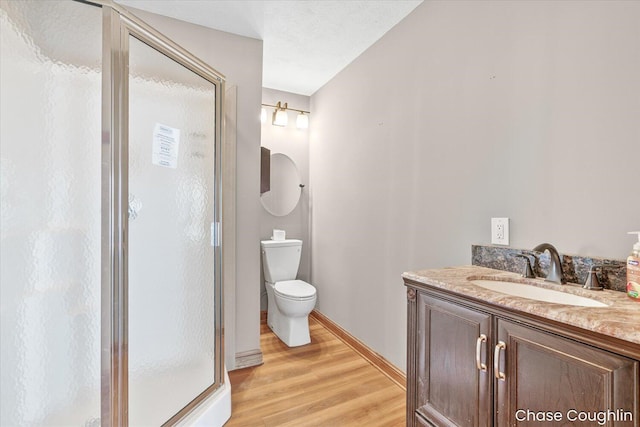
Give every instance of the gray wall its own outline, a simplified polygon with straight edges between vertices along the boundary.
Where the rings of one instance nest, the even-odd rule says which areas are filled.
[[[490,243],[490,217],[511,217],[511,247],[530,248],[546,240],[556,245],[560,252],[623,259],[635,240],[624,233],[640,228],[640,198],[637,191],[640,144],[640,2],[454,1],[427,1],[312,96],[313,123],[310,146],[310,179],[312,192],[312,282],[319,291],[319,310],[399,367],[405,368],[405,292],[400,276],[403,271],[470,263],[471,243]]]
[[[273,153],[282,153],[291,158],[298,168],[301,180],[304,185],[299,202],[295,208],[290,214],[283,216],[274,216],[261,206],[260,227],[260,239],[269,239],[274,228],[286,230],[287,238],[302,239],[303,247],[300,266],[298,270],[298,279],[310,282],[311,244],[309,236],[309,222],[310,218],[309,201],[309,129],[297,129],[295,121],[297,113],[289,110],[289,121],[287,127],[272,126],[271,121],[271,115],[274,110],[273,108],[267,108],[268,118],[266,123],[262,125],[261,144]],[[271,105],[276,105],[277,102],[288,103],[289,107],[309,112],[310,97],[271,89],[264,88],[262,92],[262,102]],[[267,310],[267,301],[263,275],[261,270],[261,283],[260,287],[261,303],[261,310]],[[313,119],[310,114],[310,127]]]
[[[237,107],[236,218],[236,266],[235,307],[228,307],[227,311],[235,311],[235,332],[228,329],[234,322],[226,322],[225,344],[235,347],[235,354],[260,351],[259,289],[260,277],[260,262],[259,251],[261,206],[259,200],[260,128],[259,120],[262,85],[262,41],[234,35],[154,14],[132,9],[136,15],[225,75],[229,86],[237,85]],[[234,361],[227,356],[228,368],[234,368]]]

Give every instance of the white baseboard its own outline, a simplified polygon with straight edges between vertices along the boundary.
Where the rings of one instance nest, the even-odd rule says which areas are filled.
[[[261,350],[257,349],[243,352],[236,353],[235,358],[235,365],[234,370],[255,366],[262,365],[263,363],[263,355]]]

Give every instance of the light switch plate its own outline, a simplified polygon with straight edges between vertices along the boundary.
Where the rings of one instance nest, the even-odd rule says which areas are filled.
[[[491,218],[491,243],[501,245],[509,245],[509,218]]]

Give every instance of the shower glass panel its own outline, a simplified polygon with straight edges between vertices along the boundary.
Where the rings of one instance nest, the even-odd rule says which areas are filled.
[[[101,337],[100,333],[101,245],[101,98],[102,8],[81,3],[56,1],[3,1],[0,5],[0,266],[1,399],[0,426],[99,425],[101,400],[100,377]]]
[[[214,253],[213,239],[214,199],[215,85],[206,80],[134,37],[129,37],[129,176],[128,309],[129,425],[162,425],[215,382]]]

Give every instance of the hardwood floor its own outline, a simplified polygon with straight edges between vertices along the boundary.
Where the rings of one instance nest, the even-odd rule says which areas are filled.
[[[313,427],[373,426],[388,427],[405,426],[405,391],[315,320],[310,318],[311,344],[290,349],[278,339],[263,321],[261,328],[261,343],[264,365],[229,372],[232,389],[232,416],[225,426],[264,427],[280,426]]]

